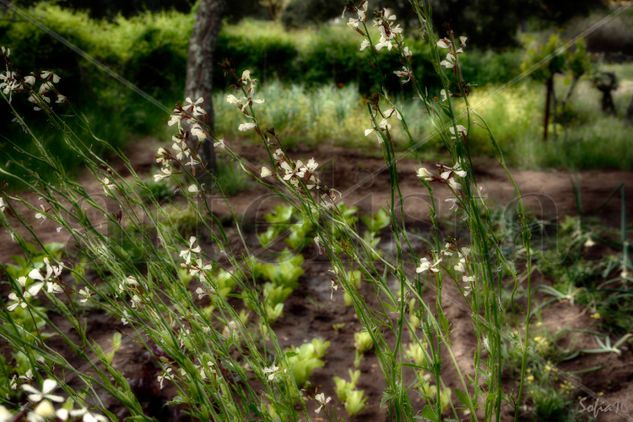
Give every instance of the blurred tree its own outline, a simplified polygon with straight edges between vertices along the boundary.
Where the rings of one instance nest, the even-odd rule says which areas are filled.
[[[304,26],[308,24],[316,24],[330,20],[341,15],[348,0],[292,0],[286,8],[282,16],[282,21],[285,26],[294,28]]]
[[[612,92],[618,88],[618,83],[616,75],[614,72],[598,72],[593,78],[594,85],[602,94],[601,106],[604,113],[611,115],[616,115],[616,111],[615,104],[613,100]]]
[[[202,97],[205,101],[202,105],[206,113],[207,125],[212,136],[214,131],[214,112],[212,100],[212,90],[214,55],[217,38],[220,31],[225,4],[225,0],[200,0],[197,6],[196,19],[190,40],[185,89],[185,96],[195,100]],[[215,153],[211,139],[207,138],[203,145],[203,154],[205,169],[214,175],[217,169]]]
[[[518,16],[523,19],[536,18],[548,22],[553,22],[559,24],[563,23],[577,16],[584,16],[597,9],[606,8],[608,5],[606,0],[518,0],[516,3]]]
[[[521,65],[522,71],[535,80],[545,84],[546,91],[543,120],[543,139],[547,140],[550,122],[554,116],[553,127],[556,131],[557,113],[566,114],[568,103],[580,78],[591,70],[591,64],[584,41],[578,41],[573,48],[566,48],[563,42],[558,34],[552,34],[545,44],[535,43],[528,49]],[[560,103],[557,100],[555,88],[555,75],[569,72],[571,80],[568,90]]]
[[[280,20],[284,11],[290,2],[290,0],[260,0],[260,5],[264,7],[267,11],[271,20],[276,21]]]

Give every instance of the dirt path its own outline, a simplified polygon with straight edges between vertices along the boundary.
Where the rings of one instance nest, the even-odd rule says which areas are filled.
[[[583,214],[600,218],[606,224],[616,227],[619,223],[621,206],[619,192],[606,201],[623,184],[627,198],[633,198],[633,172],[613,171],[587,171],[575,173],[553,170],[542,171],[522,170],[513,170],[512,174],[519,186],[528,209],[538,217],[547,220],[558,220],[564,216],[578,214],[577,195],[578,192]],[[389,205],[391,195],[387,171],[382,158],[356,151],[335,147],[323,147],[318,149],[289,153],[293,158],[306,160],[313,156],[320,164],[319,172],[324,183],[342,192],[344,202],[349,205],[356,205],[364,214]],[[212,209],[220,216],[227,216],[233,213],[245,224],[261,221],[261,216],[280,201],[254,183],[246,190],[232,197],[227,201],[222,198],[211,198]],[[428,222],[430,197],[415,175],[421,163],[411,159],[403,159],[398,162],[400,182],[407,221],[412,224]],[[475,163],[475,172],[483,195],[491,206],[511,211],[516,204],[516,196],[512,185],[497,164],[489,159],[478,159]],[[142,139],[130,146],[127,153],[137,172],[148,177],[154,163],[154,153],[161,144],[151,139]],[[58,233],[54,224],[47,221],[39,221],[34,218],[35,212],[20,208],[23,217],[32,223],[41,239],[46,243],[55,241],[65,243],[67,239],[63,234]],[[444,216],[450,215],[450,203],[445,201],[452,196],[448,188],[440,183],[432,183],[439,213]],[[20,253],[19,248],[11,240],[8,233],[4,229],[0,236],[0,262],[6,262],[14,255]],[[262,153],[259,148],[246,144],[233,147],[251,163],[262,163]],[[103,197],[102,187],[90,174],[84,173],[78,179],[91,196]],[[24,193],[23,197],[33,204],[40,203],[35,195]],[[627,202],[627,216],[633,212],[633,199]],[[425,163],[430,170],[433,165]]]

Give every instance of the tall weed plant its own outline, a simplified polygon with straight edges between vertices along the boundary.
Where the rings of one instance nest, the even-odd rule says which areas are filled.
[[[237,90],[224,99],[241,113],[237,131],[256,134],[265,165],[253,165],[235,153],[229,142],[210,138],[200,100],[188,98],[174,109],[168,124],[178,129],[171,147],[157,150],[155,181],[170,183],[178,190],[198,228],[193,236],[175,231],[168,210],[139,189],[144,183],[122,155],[129,178],[98,156],[86,142],[56,113],[59,77],[52,73],[39,73],[31,78],[5,72],[3,96],[18,122],[32,137],[38,151],[33,154],[57,180],[50,184],[26,166],[27,179],[2,169],[6,177],[15,177],[40,198],[34,204],[17,195],[2,196],[0,220],[26,255],[6,278],[5,289],[10,291],[0,311],[0,334],[9,349],[10,372],[4,412],[39,421],[55,417],[77,418],[151,420],[121,369],[114,362],[123,342],[142,342],[158,369],[159,388],[170,390],[170,405],[198,420],[304,420],[331,413],[331,398],[308,387],[309,378],[328,361],[328,350],[338,346],[318,338],[283,349],[271,323],[283,310],[284,299],[302,274],[303,260],[288,251],[279,254],[279,266],[262,264],[234,215],[231,232],[214,214],[207,194],[215,188],[202,174],[201,144],[210,141],[255,181],[289,205],[304,234],[328,260],[334,285],[343,290],[363,329],[356,338],[358,362],[370,348],[375,354],[386,385],[381,401],[389,420],[441,419],[500,420],[503,408],[510,407],[517,419],[525,398],[531,307],[531,250],[524,209],[518,201],[521,247],[520,264],[508,260],[493,229],[491,213],[481,198],[467,143],[475,126],[488,127],[471,107],[460,61],[468,38],[450,33],[441,38],[432,26],[427,2],[412,0],[425,48],[429,50],[440,91],[431,95],[413,68],[414,57],[395,15],[384,8],[370,13],[366,2],[347,8],[348,26],[359,35],[358,45],[376,64],[385,53],[397,57],[398,65],[381,73],[383,81],[394,75],[412,89],[433,126],[433,135],[448,152],[450,161],[418,170],[420,189],[429,192],[432,229],[419,248],[413,245],[405,217],[394,137],[398,130],[415,145],[410,118],[385,89],[376,91],[367,105],[366,140],[380,147],[391,188],[388,212],[367,225],[375,230],[387,226],[393,246],[388,253],[377,249],[376,234],[365,236],[358,231],[352,210],[341,203],[341,193],[319,180],[319,164],[313,159],[296,159],[283,149],[279,135],[259,117],[267,102],[250,70],[232,74]],[[66,176],[65,167],[51,156],[13,103],[22,94],[48,116],[51,124],[99,182],[104,193],[100,199]],[[502,292],[509,285],[518,290],[522,267],[526,267],[526,315],[519,338],[517,380],[508,387],[504,378],[507,360],[506,313]],[[472,371],[459,364],[443,292],[449,285],[456,290],[473,327]],[[455,212],[464,219],[468,235],[465,239],[450,239],[438,223],[434,191],[439,185],[451,190]],[[361,415],[368,400],[358,381],[363,373],[353,368],[333,380],[336,394],[349,415]],[[105,343],[92,337],[87,310],[96,309],[122,322],[120,333]],[[65,249],[46,247],[25,213],[34,213],[36,220],[49,220],[72,240]],[[506,167],[492,132],[487,134],[501,165]],[[378,301],[371,304],[359,289],[361,281]],[[444,378],[447,371],[457,374],[451,384]],[[281,209],[276,218],[288,221]]]

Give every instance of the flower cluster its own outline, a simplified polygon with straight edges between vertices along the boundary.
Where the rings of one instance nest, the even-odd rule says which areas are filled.
[[[5,407],[0,405],[0,421],[22,420],[20,417],[26,413],[26,420],[30,422],[43,422],[47,420],[57,419],[63,421],[72,420],[86,422],[107,422],[108,420],[105,416],[92,412],[84,407],[75,409],[72,400],[66,400],[61,396],[53,393],[57,388],[57,382],[52,379],[45,379],[39,389],[28,384],[24,384],[20,387],[27,395],[28,403],[23,406],[19,411],[14,414]],[[55,406],[60,403],[64,403],[60,408]]]
[[[156,162],[160,167],[159,172],[154,175],[154,180],[159,181],[168,178],[174,174],[175,168],[175,164],[181,163],[192,168],[192,172],[195,172],[194,168],[202,163],[198,152],[199,146],[209,138],[209,134],[202,124],[202,119],[206,116],[206,112],[202,106],[204,99],[200,98],[193,100],[188,96],[183,104],[175,107],[168,122],[168,126],[176,126],[178,130],[177,134],[172,137],[171,151],[161,147],[157,151],[156,158]]]
[[[204,264],[201,255],[201,248],[197,243],[197,239],[195,236],[191,236],[188,243],[188,248],[180,251],[179,255],[182,260],[181,266],[186,269],[191,276],[198,276],[203,280],[207,281],[207,272],[213,268],[210,264]]]
[[[456,67],[458,55],[463,54],[467,40],[466,36],[459,37],[460,47],[456,46],[452,40],[448,38],[443,38],[437,41],[437,45],[439,48],[448,50],[448,51],[445,57],[440,63],[440,65],[448,69],[452,69]]]
[[[260,98],[255,98],[255,92],[257,84],[257,80],[252,78],[249,70],[244,70],[238,81],[239,88],[240,88],[243,95],[239,98],[232,94],[227,95],[226,98],[227,103],[234,105],[244,114],[248,121],[240,124],[238,128],[239,131],[244,132],[251,130],[257,127],[257,124],[255,123],[251,108],[255,104],[260,104],[264,103],[264,99]]]
[[[373,128],[369,128],[364,131],[364,134],[366,137],[373,133],[375,134],[379,144],[383,142],[382,134],[387,134],[392,128],[390,121],[394,116],[401,121],[402,117],[398,110],[394,108],[390,108],[382,112],[379,107],[376,105],[372,107],[374,111],[374,113],[371,120],[375,123]]]
[[[316,172],[319,164],[311,157],[305,165],[300,159],[294,162],[287,157],[281,149],[277,149],[273,154],[273,157],[278,174],[281,174],[280,178],[295,187],[299,187],[302,182],[308,190],[320,190],[320,181]],[[271,170],[264,166],[261,170],[261,177],[268,177],[273,174]]]
[[[38,111],[45,107],[49,107],[53,102],[59,104],[66,102],[66,97],[57,90],[56,85],[60,82],[61,78],[56,74],[50,71],[43,71],[38,74],[31,74],[21,77],[11,69],[9,62],[9,58],[11,54],[11,49],[4,47],[0,47],[0,56],[4,58],[5,62],[5,70],[0,73],[0,92],[7,97],[10,103],[14,93],[24,93],[28,94],[28,101],[34,104],[34,110]]]
[[[50,294],[55,294],[63,292],[62,287],[57,282],[63,270],[63,264],[51,264],[48,258],[44,258],[43,263],[43,269],[39,266],[31,270],[27,276],[22,276],[17,279],[17,283],[21,290],[19,294],[12,292],[8,295],[10,302],[7,308],[10,312],[20,308],[25,309],[28,305],[28,300],[32,299],[37,297],[39,293],[43,290]]]
[[[389,9],[385,8],[377,11],[376,13],[376,17],[373,22],[374,26],[377,27],[380,33],[380,38],[378,43],[376,43],[375,48],[378,51],[385,48],[390,51],[401,42],[402,33],[403,31],[400,25],[395,23],[396,19],[396,15],[392,13]]]

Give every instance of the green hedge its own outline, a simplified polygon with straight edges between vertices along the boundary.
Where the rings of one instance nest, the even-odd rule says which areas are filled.
[[[246,20],[236,25],[225,25],[219,37],[216,56],[218,63],[227,60],[238,71],[249,67],[261,82],[277,81],[311,87],[323,84],[358,87],[361,94],[367,94],[384,83],[392,93],[402,93],[408,86],[402,86],[392,72],[402,66],[396,53],[381,52],[376,63],[370,53],[359,51],[360,37],[344,25],[324,25],[319,29],[285,30],[282,25],[263,21]],[[70,11],[54,5],[41,3],[23,12],[156,98],[167,106],[181,100],[184,87],[188,42],[194,19],[193,15],[174,12],[148,13],[130,18],[118,17],[111,21],[93,20],[86,13]],[[160,134],[164,129],[165,113],[125,87],[27,19],[0,20],[0,45],[11,47],[13,64],[22,73],[45,69],[57,72],[63,78],[59,87],[89,122],[94,133],[82,128],[87,137],[95,135],[117,145],[123,145],[131,135]],[[475,85],[506,81],[518,73],[517,52],[480,54],[471,52],[463,55],[465,76]],[[416,73],[430,89],[436,88],[437,80],[431,68],[428,47],[418,40],[412,39],[407,41],[414,54],[414,65]],[[0,142],[0,163],[13,156],[12,146],[5,139],[15,140],[25,147],[24,135],[10,123],[10,114],[5,104],[0,104],[0,125],[4,128]],[[66,152],[58,135],[50,134],[43,125],[38,134],[63,158]],[[214,73],[216,89],[222,90],[232,81],[218,68]],[[33,113],[27,103],[19,107],[28,115]]]
[[[385,84],[394,91],[400,91],[400,85],[392,72],[401,66],[395,54],[383,53],[376,64],[368,52],[358,52],[360,38],[344,26],[326,25],[320,29],[300,30],[288,32],[280,25],[269,22],[244,21],[237,25],[226,25],[219,38],[217,49],[218,63],[227,60],[237,69],[249,68],[263,81],[274,79],[311,85],[329,83],[357,85],[361,91],[368,92],[382,82],[383,75],[387,75]],[[184,83],[188,39],[193,20],[191,15],[174,12],[147,14],[127,19],[120,17],[111,22],[91,20],[85,13],[69,11],[53,5],[41,4],[25,11],[51,29],[155,96],[168,101],[179,95]],[[12,47],[16,64],[25,70],[48,68],[58,71],[64,79],[72,82],[67,85],[69,94],[92,92],[86,88],[99,87],[104,80],[95,68],[47,34],[25,21],[4,21],[0,26],[0,43]],[[518,72],[517,53],[464,54],[464,73],[475,84],[507,81]],[[428,49],[420,41],[411,39],[409,43],[413,51],[416,70],[423,78],[431,73]],[[217,88],[224,88],[229,82],[220,70],[215,75]],[[425,80],[425,84],[432,86],[437,82],[433,79]]]

